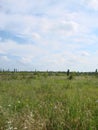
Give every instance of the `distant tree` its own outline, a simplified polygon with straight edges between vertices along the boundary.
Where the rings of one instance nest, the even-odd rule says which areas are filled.
[[[69,76],[70,72],[69,68],[67,71],[67,76]]]
[[[15,69],[14,67],[14,71],[15,73]]]
[[[98,72],[96,68],[95,73],[97,73]]]
[[[13,71],[16,72],[17,72],[17,69],[15,67]]]

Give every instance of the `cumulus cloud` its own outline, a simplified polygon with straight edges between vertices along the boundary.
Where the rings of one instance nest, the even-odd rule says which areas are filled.
[[[6,56],[4,55],[5,56],[0,56],[0,60],[2,61],[2,60],[7,62],[11,60]]]
[[[30,57],[21,57],[20,62],[24,64],[28,64],[32,63],[32,58]]]
[[[1,0],[1,6],[4,11],[10,13],[25,13],[29,11],[32,3],[31,4],[31,0],[27,1],[28,0],[21,0],[18,4],[17,0],[12,1],[14,0],[6,0],[8,1],[4,0]]]
[[[88,0],[87,3],[89,7],[90,8],[95,10],[98,11],[98,1],[96,0]]]

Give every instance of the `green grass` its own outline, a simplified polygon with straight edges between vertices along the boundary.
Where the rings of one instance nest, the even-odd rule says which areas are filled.
[[[53,75],[49,76],[46,74],[40,75],[34,75],[30,73],[27,74],[15,73],[11,74],[1,74],[0,77],[0,130],[16,130],[14,129],[21,130],[74,130],[98,130],[98,77],[92,76],[81,75],[79,76],[74,76],[72,80],[69,80],[64,74],[62,75],[57,76]]]

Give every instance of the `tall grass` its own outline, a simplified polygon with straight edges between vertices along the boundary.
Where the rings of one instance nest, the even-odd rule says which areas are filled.
[[[63,75],[58,76],[34,75],[29,74],[27,75],[15,74],[13,75],[4,75],[0,77],[0,130],[33,130],[98,130],[98,82],[97,77],[91,76],[77,76],[70,80],[65,76]]]

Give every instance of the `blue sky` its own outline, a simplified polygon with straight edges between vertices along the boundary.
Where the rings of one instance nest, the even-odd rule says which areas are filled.
[[[73,0],[23,0],[19,1],[15,0],[0,0],[0,69],[9,69],[11,70],[15,68],[19,70],[46,70],[61,71],[65,71],[69,69],[73,71],[95,71],[96,68],[98,68],[98,0],[79,0],[81,1]]]

